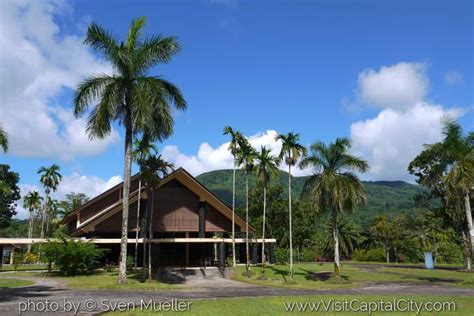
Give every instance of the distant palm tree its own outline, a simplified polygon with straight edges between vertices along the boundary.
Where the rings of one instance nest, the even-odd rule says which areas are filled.
[[[24,195],[23,203],[24,207],[29,210],[28,231],[28,238],[31,239],[33,238],[33,232],[34,218],[33,214],[35,210],[39,210],[41,207],[42,202],[43,198],[41,197],[37,191],[30,191],[25,197]],[[28,253],[32,252],[31,251],[31,244],[32,243],[28,244]]]
[[[236,154],[237,160],[237,165],[241,166],[244,170],[245,174],[246,202],[246,272],[248,273],[250,270],[249,247],[249,231],[248,227],[249,219],[249,175],[253,172],[256,155],[256,151],[254,149],[245,137],[242,137],[239,141],[238,149]]]
[[[236,261],[235,240],[235,207],[236,185],[236,175],[237,153],[239,145],[239,141],[243,138],[242,134],[238,131],[229,126],[224,127],[223,135],[231,135],[231,140],[229,145],[229,149],[233,157],[233,174],[232,205],[232,253],[233,267],[236,268]]]
[[[278,176],[278,171],[279,159],[276,157],[271,155],[271,149],[264,146],[261,146],[260,152],[258,152],[255,158],[256,161],[255,170],[257,176],[257,180],[263,188],[263,212],[262,235],[262,273],[266,272],[265,271],[265,234],[266,216],[267,188],[268,184],[272,178]]]
[[[6,153],[8,150],[8,135],[4,130],[2,126],[0,124],[0,146],[3,150]]]
[[[43,166],[39,169],[37,173],[41,175],[40,177],[40,181],[44,187],[45,191],[45,200],[44,207],[42,215],[42,219],[41,228],[40,238],[45,238],[45,224],[48,218],[50,200],[49,196],[51,191],[55,192],[59,184],[62,179],[62,175],[60,173],[60,168],[58,165],[54,164],[48,168]]]
[[[174,170],[174,165],[171,163],[164,160],[161,155],[151,155],[146,159],[141,161],[141,170],[143,179],[146,184],[147,196],[147,213],[146,217],[148,222],[148,279],[152,280],[151,253],[151,242],[153,238],[153,228],[152,226],[155,194],[155,190],[159,185],[160,181],[167,176],[170,172]]]
[[[95,23],[90,25],[84,42],[106,58],[115,67],[115,73],[111,75],[102,74],[90,77],[82,82],[75,92],[75,116],[80,116],[85,112],[89,105],[97,100],[97,104],[90,114],[87,129],[90,138],[103,138],[110,134],[112,121],[117,121],[125,127],[124,176],[120,259],[118,283],[126,284],[126,267],[129,203],[132,151],[132,139],[135,134],[146,131],[152,140],[166,138],[172,133],[173,127],[172,106],[179,110],[186,110],[186,103],[179,89],[173,84],[159,76],[148,76],[147,73],[157,64],[169,62],[174,55],[181,50],[175,37],[163,37],[159,35],[143,38],[143,28],[147,20],[143,17],[132,21],[127,37],[126,42],[119,42],[116,37]]]
[[[51,199],[51,197],[49,197],[48,206],[49,204],[49,211],[47,215],[46,226],[46,235],[52,235],[52,234],[59,226],[62,218],[59,217],[62,212],[59,201],[54,199]]]
[[[133,145],[134,149],[132,152],[132,159],[141,167],[143,162],[147,159],[152,155],[157,153],[157,148],[150,140],[147,134],[148,133],[144,133],[141,139],[135,138]],[[134,265],[135,269],[137,269],[138,263],[138,244],[139,230],[141,230],[139,219],[140,219],[141,197],[142,183],[141,174],[139,180],[138,193],[137,208],[136,219],[137,217],[136,227]],[[144,254],[145,252],[145,244],[144,247]],[[144,261],[146,256],[143,256]]]
[[[339,224],[338,217],[343,211],[352,212],[357,205],[366,203],[366,193],[363,184],[353,171],[360,172],[366,172],[369,168],[367,162],[360,158],[352,155],[348,152],[351,146],[350,141],[346,138],[337,138],[335,142],[328,145],[321,142],[314,143],[311,147],[311,155],[303,159],[300,165],[302,168],[309,167],[313,168],[313,173],[305,183],[303,192],[312,196],[316,210],[319,212],[331,210],[332,214],[332,220],[334,247],[334,269],[336,277],[340,277],[339,238]]]
[[[282,146],[279,156],[280,161],[285,161],[288,167],[288,186],[289,220],[289,237],[290,259],[290,279],[293,280],[294,269],[293,266],[293,254],[292,231],[292,199],[291,180],[292,176],[291,171],[291,167],[296,165],[298,161],[306,156],[307,150],[304,146],[299,143],[299,135],[291,132],[286,135],[280,134],[276,136],[276,141],[281,140]]]

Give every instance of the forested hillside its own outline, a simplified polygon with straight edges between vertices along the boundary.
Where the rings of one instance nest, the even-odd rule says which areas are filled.
[[[423,190],[418,186],[402,181],[376,181],[374,182],[364,182],[368,195],[368,202],[366,207],[361,207],[355,212],[354,217],[359,220],[364,222],[373,218],[374,216],[382,214],[395,214],[414,211],[415,203],[414,197]],[[231,206],[232,198],[232,170],[217,170],[199,175],[197,179],[216,194],[227,203]],[[236,201],[238,209],[243,207],[245,200],[245,178],[243,170],[237,170],[236,184],[237,190],[237,196]],[[292,177],[294,197],[300,197],[302,192],[304,183],[307,177]],[[279,177],[272,181],[271,185],[282,185],[287,193],[288,176],[288,172],[280,171]],[[255,187],[256,183],[256,177],[251,175],[249,182],[251,188]]]

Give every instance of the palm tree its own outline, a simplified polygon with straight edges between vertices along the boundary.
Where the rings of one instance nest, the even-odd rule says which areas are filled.
[[[367,162],[360,158],[352,155],[348,152],[351,146],[349,139],[345,138],[337,138],[335,142],[327,145],[322,142],[316,142],[311,147],[311,153],[309,157],[304,158],[300,164],[301,168],[310,167],[314,169],[313,173],[305,183],[303,192],[312,196],[314,200],[314,204],[317,212],[331,210],[334,246],[334,268],[336,277],[340,277],[339,242],[339,227],[338,218],[340,213],[347,212],[352,212],[356,206],[366,202],[366,193],[363,184],[354,172],[364,172],[368,171],[369,167]]]
[[[151,257],[151,242],[153,238],[153,229],[152,225],[154,208],[155,190],[158,186],[161,180],[169,174],[174,168],[173,164],[164,160],[161,155],[151,155],[146,159],[141,161],[141,166],[140,166],[143,179],[146,184],[147,196],[147,213],[146,217],[148,222],[148,278],[152,280]]]
[[[290,260],[290,279],[293,280],[294,269],[293,266],[293,254],[292,231],[292,212],[291,177],[292,179],[291,171],[291,167],[296,165],[296,164],[300,159],[305,157],[307,153],[307,149],[299,143],[299,135],[291,132],[286,135],[280,134],[275,137],[276,141],[281,140],[282,146],[279,156],[279,160],[284,160],[288,167],[288,188],[289,218],[289,238]]]
[[[470,135],[466,137],[463,136],[461,127],[457,121],[448,120],[444,122],[444,133],[445,137],[442,143],[442,147],[450,162],[450,168],[444,178],[444,182],[446,198],[447,203],[452,204],[459,204],[464,206],[466,229],[465,237],[467,237],[467,242],[469,249],[465,264],[467,269],[471,269],[471,265],[470,258],[474,244],[472,238],[474,234],[473,226],[472,213],[470,202],[470,192],[474,186],[474,149]]]
[[[279,159],[276,157],[271,155],[271,149],[264,146],[261,146],[260,152],[258,152],[255,158],[256,162],[255,169],[258,181],[263,188],[263,212],[262,235],[262,273],[266,272],[265,271],[265,236],[266,214],[266,201],[267,187],[272,177],[276,177],[278,175],[278,171]]]
[[[254,168],[254,161],[257,153],[245,137],[242,137],[239,141],[238,149],[236,154],[237,160],[237,165],[242,166],[244,170],[245,174],[246,203],[246,272],[249,273],[250,269],[249,246],[249,231],[248,227],[249,219],[249,174],[251,174]]]
[[[244,138],[239,131],[235,130],[229,126],[225,126],[223,132],[224,135],[231,135],[231,140],[229,145],[229,149],[233,157],[233,182],[232,187],[233,185],[232,194],[232,253],[233,267],[236,268],[235,241],[235,206],[236,184],[236,175],[237,153],[240,139]]]
[[[157,154],[157,149],[155,145],[149,140],[147,133],[144,133],[141,139],[135,138],[133,146],[135,149],[132,153],[132,159],[139,164],[140,168],[143,165],[140,163],[144,161],[153,154]],[[134,266],[137,270],[138,261],[138,241],[140,226],[139,222],[140,216],[141,198],[142,180],[140,175],[139,182],[138,190],[137,211],[136,216],[137,220],[136,225],[135,247]]]
[[[4,130],[2,126],[0,124],[0,146],[3,150],[5,154],[8,150],[8,135]]]
[[[28,237],[30,240],[33,236],[33,229],[34,219],[33,215],[34,211],[40,209],[41,207],[42,202],[43,198],[41,197],[37,191],[30,191],[25,197],[24,195],[23,206],[29,210],[28,232]],[[28,244],[28,253],[32,252],[31,251],[31,244],[32,243]]]
[[[125,127],[124,174],[120,261],[118,282],[122,284],[126,283],[126,267],[129,203],[132,151],[132,142],[133,136],[141,132],[147,132],[151,140],[160,140],[169,136],[173,129],[172,106],[179,110],[186,110],[186,103],[180,91],[176,86],[160,77],[147,75],[151,68],[160,63],[166,63],[181,49],[175,37],[163,37],[159,35],[143,38],[142,30],[147,20],[143,17],[132,21],[126,41],[119,42],[115,36],[98,25],[93,23],[89,26],[86,38],[84,42],[106,58],[115,67],[115,73],[111,75],[101,74],[89,78],[80,83],[75,92],[75,114],[77,118],[85,112],[89,105],[97,100],[97,104],[90,114],[87,129],[90,138],[103,138],[110,134],[112,121],[117,121]]]
[[[41,175],[40,180],[45,189],[45,200],[44,207],[42,215],[42,220],[40,238],[44,238],[45,234],[45,224],[47,220],[49,212],[50,199],[50,195],[51,191],[55,192],[59,184],[62,179],[62,175],[59,173],[60,169],[59,165],[54,164],[48,168],[43,166],[39,169],[37,173]]]

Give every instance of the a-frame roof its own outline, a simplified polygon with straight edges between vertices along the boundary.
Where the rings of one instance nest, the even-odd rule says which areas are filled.
[[[158,188],[165,185],[172,180],[176,180],[186,187],[198,196],[199,196],[200,200],[205,201],[228,219],[232,219],[232,209],[222,200],[219,197],[209,190],[187,171],[183,168],[180,168],[170,174],[161,181]],[[76,214],[78,214],[81,210],[86,209],[110,193],[116,190],[120,190],[123,186],[123,181],[115,186],[92,199],[83,205],[72,211],[65,216],[63,222],[68,222],[74,219]],[[245,229],[246,223],[244,219],[235,212],[235,223],[240,227],[242,231]],[[134,180],[139,177],[139,174],[135,174],[131,180]],[[254,232],[255,230],[249,223],[249,230]],[[97,220],[94,220],[94,225],[101,221],[98,217]],[[107,214],[107,212],[103,212],[99,217]],[[131,192],[131,195],[136,192]]]

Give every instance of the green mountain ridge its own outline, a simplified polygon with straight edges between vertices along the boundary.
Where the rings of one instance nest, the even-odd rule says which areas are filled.
[[[424,191],[420,186],[401,181],[363,181],[366,188],[368,197],[367,206],[359,207],[354,214],[355,219],[362,222],[368,221],[377,215],[386,214],[396,215],[402,213],[409,213],[415,211],[415,196]],[[216,171],[207,172],[197,176],[197,180],[199,181],[230,206],[232,202],[232,170],[214,170]],[[236,209],[243,208],[245,201],[245,175],[243,170],[236,170]],[[304,183],[309,176],[297,177],[292,176],[293,197],[300,197],[303,190]],[[270,185],[282,185],[285,193],[283,197],[287,198],[288,173],[284,171],[279,171],[279,177],[273,180]],[[249,185],[251,190],[256,186],[256,179],[254,175],[249,176]]]

